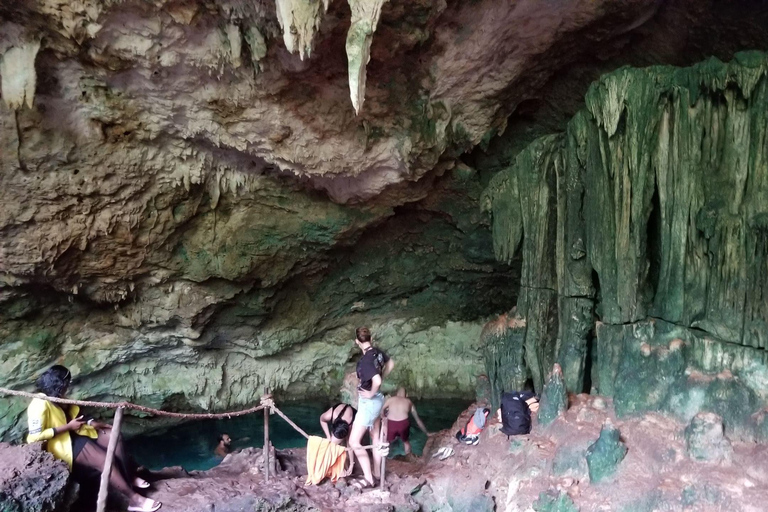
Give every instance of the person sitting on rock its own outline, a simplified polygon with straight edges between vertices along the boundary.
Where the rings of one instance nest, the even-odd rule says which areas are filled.
[[[79,413],[80,409],[76,404],[65,408],[44,399],[45,396],[63,399],[68,390],[71,382],[71,372],[66,368],[57,364],[44,372],[38,379],[36,383],[40,398],[34,398],[27,408],[29,433],[27,437],[27,443],[45,441],[47,451],[67,463],[77,481],[81,481],[92,478],[98,478],[102,471],[106,460],[107,448],[112,434],[110,425],[90,419],[86,421]],[[145,489],[151,486],[148,482],[136,476],[136,466],[126,453],[121,438],[118,438],[114,458],[114,463],[109,480],[111,487],[127,498],[129,503],[128,512],[153,512],[161,508],[161,503],[144,497],[133,488]]]
[[[424,424],[418,415],[415,406],[407,396],[406,390],[402,387],[398,388],[396,396],[392,396],[385,401],[382,411],[382,415],[387,417],[388,421],[388,426],[386,442],[390,443],[399,438],[403,443],[406,457],[411,453],[411,445],[409,441],[410,433],[410,425],[409,414],[412,414],[419,428],[428,436],[430,436]]]
[[[225,433],[220,435],[218,443],[214,451],[215,455],[219,457],[224,457],[230,453],[231,439],[228,434]]]
[[[380,425],[380,414],[384,403],[384,399],[380,389],[383,380],[393,369],[394,363],[384,352],[372,346],[370,329],[361,327],[356,330],[355,343],[363,353],[362,358],[358,361],[356,371],[358,379],[358,411],[354,419],[349,439],[350,444],[360,464],[364,477],[352,483],[356,488],[361,489],[374,486],[374,478],[380,477],[375,474],[379,470],[382,453],[377,449],[373,450],[374,467],[372,471],[370,458],[362,445],[362,439],[366,432],[370,430],[372,442],[376,443],[379,439]]]

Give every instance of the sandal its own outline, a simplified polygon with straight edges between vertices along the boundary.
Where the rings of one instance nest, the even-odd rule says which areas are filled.
[[[375,487],[375,484],[368,482],[364,477],[360,477],[360,478],[353,480],[350,485],[356,489],[362,491],[362,490]]]
[[[150,483],[147,481],[137,476],[134,480],[134,487],[138,488],[139,489],[146,489],[150,487]]]
[[[162,504],[163,503],[148,499],[147,499],[143,507],[134,506],[130,506],[127,508],[128,512],[154,512],[161,508]],[[152,505],[148,507],[149,503]]]

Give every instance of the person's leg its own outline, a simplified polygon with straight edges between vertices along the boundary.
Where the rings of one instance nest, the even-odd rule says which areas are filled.
[[[354,421],[349,438],[350,442],[350,446],[353,450],[363,472],[364,477],[367,482],[372,485],[374,482],[371,470],[371,464],[370,459],[366,450],[362,448],[362,439],[367,430],[367,425],[357,419]]]
[[[103,471],[104,466],[106,462],[106,451],[100,444],[93,440],[89,440],[73,462],[73,472],[78,473],[87,473],[95,471],[99,474]],[[148,498],[146,498],[135,492],[132,487],[124,477],[119,469],[114,464],[110,473],[109,482],[110,487],[126,497],[128,499],[130,507],[138,507],[149,510],[159,508],[159,504]]]
[[[106,459],[106,451],[96,441],[89,441],[82,449],[73,463],[73,471],[80,473],[84,472],[89,469],[94,470],[100,474],[103,470]],[[122,494],[132,502],[136,499],[138,495],[127,482],[119,470],[113,465],[110,476],[109,481],[110,486]]]
[[[136,477],[136,472],[137,466],[131,457],[127,453],[125,449],[122,434],[120,434],[116,445],[114,462],[121,472],[125,480],[132,483],[134,485],[138,485],[142,484],[143,480]],[[108,449],[109,441],[113,432],[112,428],[103,431],[99,431],[99,435],[95,442],[106,451]]]
[[[404,447],[404,451],[406,456],[411,453],[411,445],[409,441],[410,437],[410,421],[406,420],[402,426],[400,430],[400,437],[403,443]]]

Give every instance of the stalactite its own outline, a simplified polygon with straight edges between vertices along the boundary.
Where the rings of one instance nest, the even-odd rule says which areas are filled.
[[[3,98],[7,106],[12,109],[18,109],[25,104],[31,109],[33,105],[36,83],[35,61],[40,45],[39,40],[12,47],[5,52],[0,59],[0,74]]]
[[[322,15],[329,8],[330,0],[283,0],[275,0],[278,21],[283,31],[283,38],[287,49],[292,53],[298,51],[302,61],[305,56],[311,57],[314,35],[320,25]]]
[[[383,5],[389,0],[348,0],[351,11],[351,25],[347,35],[346,46],[348,61],[348,68],[350,96],[357,115],[362,109],[365,97],[366,77],[366,67],[370,59],[370,49],[374,34],[376,30]]]

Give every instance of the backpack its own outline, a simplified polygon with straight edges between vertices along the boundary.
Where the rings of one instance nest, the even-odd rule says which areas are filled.
[[[484,429],[487,422],[487,418],[490,413],[490,409],[484,408],[482,410],[478,409],[473,415],[467,423],[464,428],[457,432],[455,436],[458,441],[466,444],[475,445],[479,444],[479,438],[480,434]],[[480,420],[476,421],[476,416],[479,416]]]
[[[501,432],[508,435],[517,435],[528,434],[531,429],[531,412],[527,401],[535,397],[535,393],[528,391],[520,392],[515,391],[503,393],[501,399],[501,415],[502,425]]]

